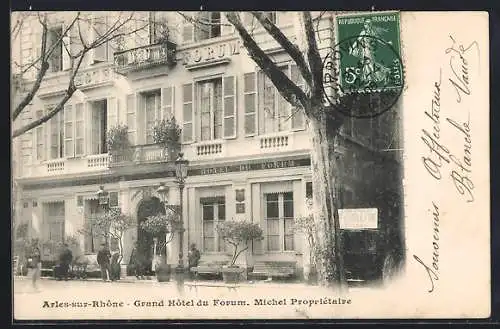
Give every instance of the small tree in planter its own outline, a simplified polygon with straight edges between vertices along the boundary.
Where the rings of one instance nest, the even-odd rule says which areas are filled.
[[[317,275],[316,264],[316,252],[315,233],[315,228],[313,214],[309,214],[311,215],[298,217],[295,219],[294,228],[295,230],[304,234],[308,244],[309,248],[309,253],[310,267],[308,275],[308,282],[312,284],[316,284],[318,279]]]
[[[106,137],[107,148],[109,153],[111,154],[114,159],[119,156],[123,156],[127,159],[129,154],[131,145],[128,136],[128,126],[119,124],[108,129]]]
[[[155,270],[158,282],[164,282],[169,281],[170,277],[171,269],[169,264],[167,264],[166,249],[167,245],[172,241],[174,234],[173,234],[177,228],[179,223],[179,215],[174,211],[170,209],[167,209],[166,214],[157,214],[149,217],[139,225],[143,230],[151,234],[155,240],[155,250],[159,250],[160,255],[161,254],[165,253],[161,263],[156,265]]]
[[[119,278],[121,260],[123,260],[123,244],[122,240],[125,232],[136,225],[135,220],[129,215],[122,213],[121,208],[112,208],[106,210],[103,214],[99,214],[85,225],[79,232],[81,234],[99,236],[109,243],[111,239],[117,242],[118,252],[118,256],[116,259],[116,263],[112,265],[111,271],[115,277]]]
[[[248,221],[225,221],[217,226],[217,230],[221,238],[227,243],[233,246],[233,254],[229,266],[222,269],[224,281],[230,283],[235,283],[240,280],[241,274],[244,270],[235,265],[236,262],[241,253],[245,252],[249,247],[249,242],[253,240],[263,240],[263,232],[259,225]]]
[[[171,159],[175,160],[175,157],[180,149],[181,145],[180,140],[182,130],[173,115],[169,118],[163,119],[159,121],[153,126],[153,130],[152,135],[154,143],[159,145],[163,148],[164,154],[165,159]]]

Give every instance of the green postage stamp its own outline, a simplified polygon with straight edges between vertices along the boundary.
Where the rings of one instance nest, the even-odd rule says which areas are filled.
[[[365,91],[398,89],[403,87],[403,77],[400,44],[400,17],[399,12],[370,12],[372,13],[338,15],[337,20],[337,41],[342,51],[339,61],[340,85],[341,90],[345,92],[361,92]]]

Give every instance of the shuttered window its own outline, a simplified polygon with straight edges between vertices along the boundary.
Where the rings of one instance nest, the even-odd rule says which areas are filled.
[[[193,106],[193,83],[183,85],[183,114],[182,121],[183,119],[182,132],[182,142],[193,142],[193,131],[194,133],[193,124],[194,111]]]
[[[256,72],[244,73],[244,106],[245,110],[244,121],[244,126],[245,136],[253,136],[256,132],[257,103],[257,95]]]

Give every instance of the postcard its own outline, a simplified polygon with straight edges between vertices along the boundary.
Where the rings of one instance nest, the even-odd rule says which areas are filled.
[[[11,29],[12,161],[12,278],[14,320],[91,320],[296,319],[487,318],[491,313],[489,131],[489,57],[488,14],[484,12],[424,12],[388,11],[332,12],[36,12],[13,12]]]

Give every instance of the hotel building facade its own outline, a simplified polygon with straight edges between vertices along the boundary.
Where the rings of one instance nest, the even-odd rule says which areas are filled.
[[[103,211],[95,192],[102,186],[109,194],[109,206],[120,208],[139,222],[158,211],[161,199],[156,190],[161,182],[168,187],[167,204],[178,205],[180,198],[172,163],[152,139],[152,126],[159,120],[173,115],[182,127],[182,151],[189,164],[182,206],[184,222],[184,256],[190,244],[195,243],[201,252],[201,261],[228,261],[230,250],[224,246],[215,229],[218,223],[227,220],[248,220],[259,224],[264,231],[264,240],[254,243],[239,262],[251,267],[256,261],[271,260],[295,261],[299,270],[309,261],[305,237],[293,229],[294,218],[307,214],[306,199],[311,196],[310,142],[305,118],[282,98],[248,55],[237,34],[220,12],[189,13],[211,23],[197,26],[175,12],[136,12],[137,22],[149,22],[148,27],[115,41],[106,43],[92,51],[84,62],[75,80],[78,90],[66,105],[64,110],[44,124],[13,140],[16,158],[13,171],[16,195],[15,221],[28,223],[29,235],[44,241],[62,241],[70,235],[78,236],[83,252],[95,253],[98,243],[93,237],[78,234],[78,230],[97,213]],[[398,221],[402,215],[399,186],[401,157],[397,113],[390,111],[372,120],[348,119],[336,147],[343,164],[339,171],[339,196],[343,208],[378,208],[378,218],[391,217]],[[51,60],[51,67],[34,99],[14,124],[20,126],[40,117],[60,100],[65,91],[69,77],[69,60],[62,47]],[[245,24],[254,24],[252,32],[257,42],[292,80],[300,84],[299,73],[292,60],[264,30],[245,13],[243,17]],[[133,151],[130,158],[118,158],[108,154],[105,131],[118,124],[126,124]],[[40,25],[35,23],[24,26],[13,49],[22,60],[36,53],[40,38]],[[324,14],[318,24],[319,47],[323,56],[335,43],[334,18]],[[269,17],[293,40],[295,35],[294,12],[268,12]],[[124,236],[124,265],[129,262],[133,241],[145,240],[140,228],[132,228]],[[55,13],[51,15],[50,43],[62,30],[72,13]],[[168,263],[177,265],[178,243],[175,236],[168,250]],[[91,20],[111,24],[116,13],[101,12]],[[53,249],[42,247],[43,260],[53,257]],[[26,84],[32,83],[33,76],[22,76]],[[78,47],[71,37],[67,39],[69,47]],[[163,39],[165,27],[168,31],[168,40]]]

